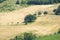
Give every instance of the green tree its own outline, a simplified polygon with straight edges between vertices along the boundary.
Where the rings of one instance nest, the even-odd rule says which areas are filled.
[[[24,18],[24,22],[25,24],[33,22],[36,20],[36,16],[34,15],[28,14],[30,15],[28,15]]]

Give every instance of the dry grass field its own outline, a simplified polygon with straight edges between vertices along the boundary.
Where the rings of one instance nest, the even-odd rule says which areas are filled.
[[[56,5],[34,5],[34,6],[30,6],[31,7],[23,8],[24,9],[17,10],[9,13],[3,13],[0,15],[0,23],[1,25],[3,24],[6,25],[6,24],[10,24],[11,22],[14,22],[16,24],[16,22],[20,22],[20,23],[23,22],[24,17],[29,14],[34,14],[34,13],[37,13],[38,11],[41,11],[41,12],[48,11],[49,10],[50,11],[51,10],[52,11],[52,9],[54,9]],[[51,8],[52,6],[53,8]],[[50,8],[49,7],[50,7]],[[50,8],[51,8],[51,9]],[[5,18],[5,19],[4,19]],[[6,21],[7,20],[7,21]]]
[[[54,8],[57,8],[57,6],[56,5],[34,5],[34,6],[30,6],[31,7],[23,8],[23,9],[17,10],[9,13],[8,14],[6,13],[6,14],[0,14],[0,24],[3,25],[3,26],[0,26],[0,40],[9,40],[9,38],[14,37],[15,35],[23,33],[23,32],[33,32],[33,33],[36,33],[37,35],[42,35],[43,36],[43,35],[49,35],[49,34],[52,34],[53,35],[53,34],[58,32],[58,30],[60,28],[60,16],[57,16],[57,15],[43,15],[37,18],[36,22],[27,25],[21,24],[21,22],[23,22],[24,17],[28,14],[34,14],[34,13],[37,13],[38,11],[44,12],[44,11],[48,11],[49,12],[50,11],[51,12]],[[15,26],[6,26],[8,24],[10,25],[12,21],[14,24],[16,24],[17,22],[20,22],[20,25],[15,25]],[[5,26],[4,26],[5,25]]]

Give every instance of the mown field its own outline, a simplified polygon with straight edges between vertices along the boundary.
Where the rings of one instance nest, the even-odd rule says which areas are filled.
[[[38,19],[36,20],[37,21],[31,24],[26,25],[22,24],[13,26],[0,26],[0,40],[8,40],[13,37],[19,34],[26,32],[31,32],[35,34],[43,36],[44,35],[50,35],[48,34],[54,35],[52,34],[57,33],[60,27],[60,18],[59,20],[60,16],[52,15],[45,15],[47,16],[38,17]]]

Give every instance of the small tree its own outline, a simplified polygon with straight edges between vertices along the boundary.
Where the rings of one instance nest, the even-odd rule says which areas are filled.
[[[36,20],[36,16],[34,15],[28,14],[30,15],[28,15],[24,18],[24,22],[25,24],[33,22]]]
[[[44,13],[45,15],[48,14],[46,10]]]

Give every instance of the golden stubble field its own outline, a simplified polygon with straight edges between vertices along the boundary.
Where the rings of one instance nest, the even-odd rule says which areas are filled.
[[[21,24],[17,26],[7,26],[5,24],[9,24],[8,23],[10,24],[12,22],[14,22],[15,25],[16,22],[20,22],[20,24],[23,20],[25,16],[25,15],[30,14],[34,14],[35,12],[42,11],[42,12],[45,11],[49,11],[47,10],[51,11],[57,6],[55,5],[35,5],[33,6],[32,6],[18,10],[11,12],[7,14],[0,14],[0,24],[3,24],[5,25],[5,26],[0,26],[0,40],[9,40],[9,38],[16,36],[18,34],[20,34],[24,32],[29,32],[29,31],[37,34],[38,35],[47,35],[52,34],[53,36],[53,34],[58,32],[58,30],[60,27],[60,16],[54,15],[43,15],[37,18],[36,22],[35,22],[31,24],[26,25],[22,24]]]

